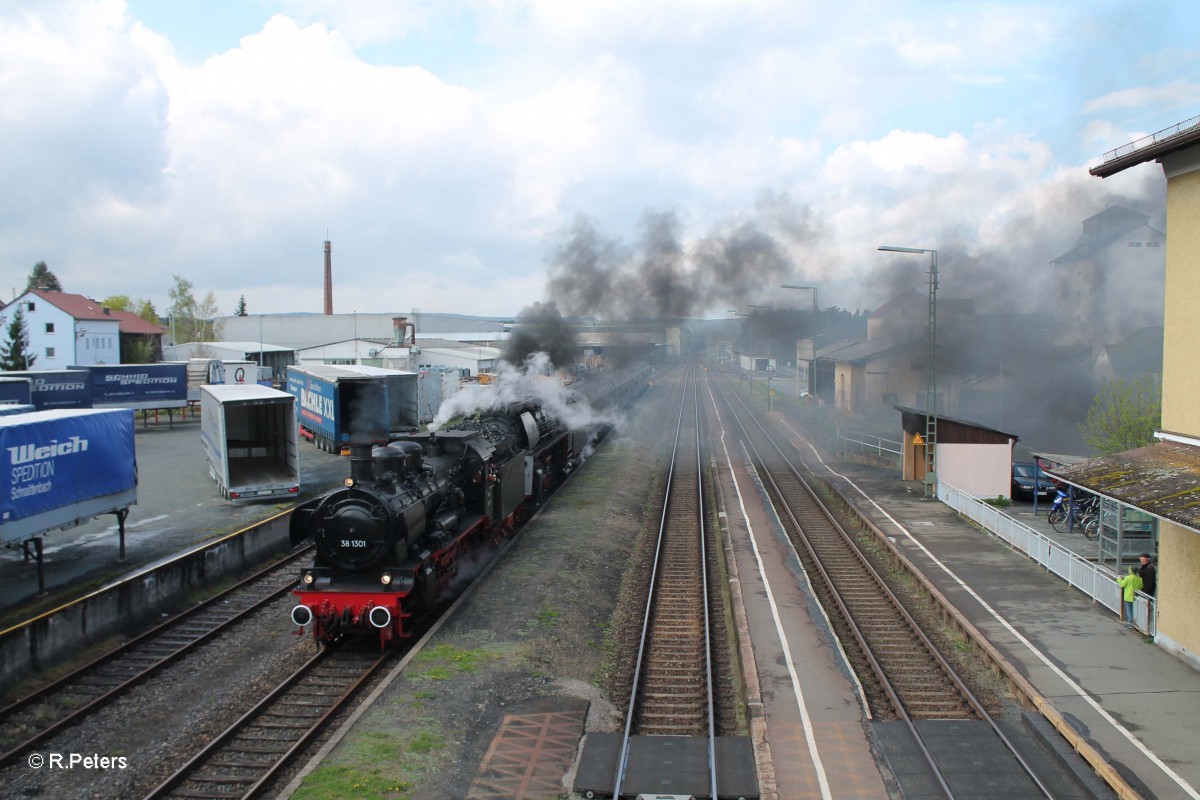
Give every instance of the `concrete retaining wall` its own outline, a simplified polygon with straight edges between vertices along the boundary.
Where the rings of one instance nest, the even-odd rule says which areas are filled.
[[[242,573],[265,561],[272,555],[289,551],[288,526],[289,514],[284,513],[180,556],[164,564],[146,569],[113,586],[100,590],[0,634],[0,684],[8,687],[36,672],[54,666],[66,658],[111,636],[125,634],[160,618],[164,610],[175,609],[185,603],[189,595],[225,577]]]

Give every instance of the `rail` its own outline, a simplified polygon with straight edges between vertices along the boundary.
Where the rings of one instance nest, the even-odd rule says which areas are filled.
[[[685,374],[653,562],[612,796],[621,798],[630,762],[631,744],[635,728],[643,735],[705,736],[707,752],[709,797],[718,798],[711,625],[709,582],[706,559],[705,503],[703,492],[703,461],[701,457],[699,385],[695,375]],[[695,669],[702,661],[703,679],[696,680]],[[687,390],[691,386],[690,417]],[[691,443],[683,438],[690,432]]]
[[[1017,519],[965,492],[939,480],[938,496],[945,504],[974,521],[991,533],[1021,551],[1097,603],[1120,616],[1122,604],[1122,590],[1110,572],[1083,558]],[[1134,626],[1149,635],[1154,635],[1155,625],[1152,598],[1139,592],[1134,603]]]
[[[1105,153],[1103,160],[1104,164],[1170,138],[1194,127],[1200,124],[1200,116],[1196,116],[1150,135],[1141,138]]]

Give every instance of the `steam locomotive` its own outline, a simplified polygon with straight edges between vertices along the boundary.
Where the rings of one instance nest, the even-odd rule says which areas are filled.
[[[410,433],[382,445],[351,444],[350,473],[343,486],[298,506],[291,515],[289,533],[293,546],[309,540],[315,544],[315,558],[302,568],[291,618],[302,629],[311,624],[315,638],[327,643],[346,633],[377,634],[383,647],[412,635],[416,616],[452,593],[458,578],[475,556],[513,533],[580,463],[586,449],[611,426],[590,413],[571,414],[572,410],[607,413],[629,405],[650,385],[651,366],[641,362],[572,384],[569,403],[557,416],[533,398],[454,420],[440,430]],[[578,416],[593,420],[570,427],[562,418]]]

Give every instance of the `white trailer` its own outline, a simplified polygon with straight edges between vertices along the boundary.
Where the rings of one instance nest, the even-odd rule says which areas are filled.
[[[222,497],[231,500],[247,500],[297,496],[300,483],[300,462],[295,398],[291,394],[255,384],[204,385],[200,388],[201,410],[201,440],[209,465],[210,474],[216,482]]]

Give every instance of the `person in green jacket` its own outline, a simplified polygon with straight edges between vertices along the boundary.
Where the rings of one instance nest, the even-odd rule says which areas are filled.
[[[1130,628],[1134,627],[1133,623],[1134,617],[1134,603],[1137,591],[1141,590],[1143,586],[1143,580],[1139,574],[1137,565],[1131,565],[1128,574],[1117,579],[1118,584],[1123,590],[1124,623],[1125,627]]]

